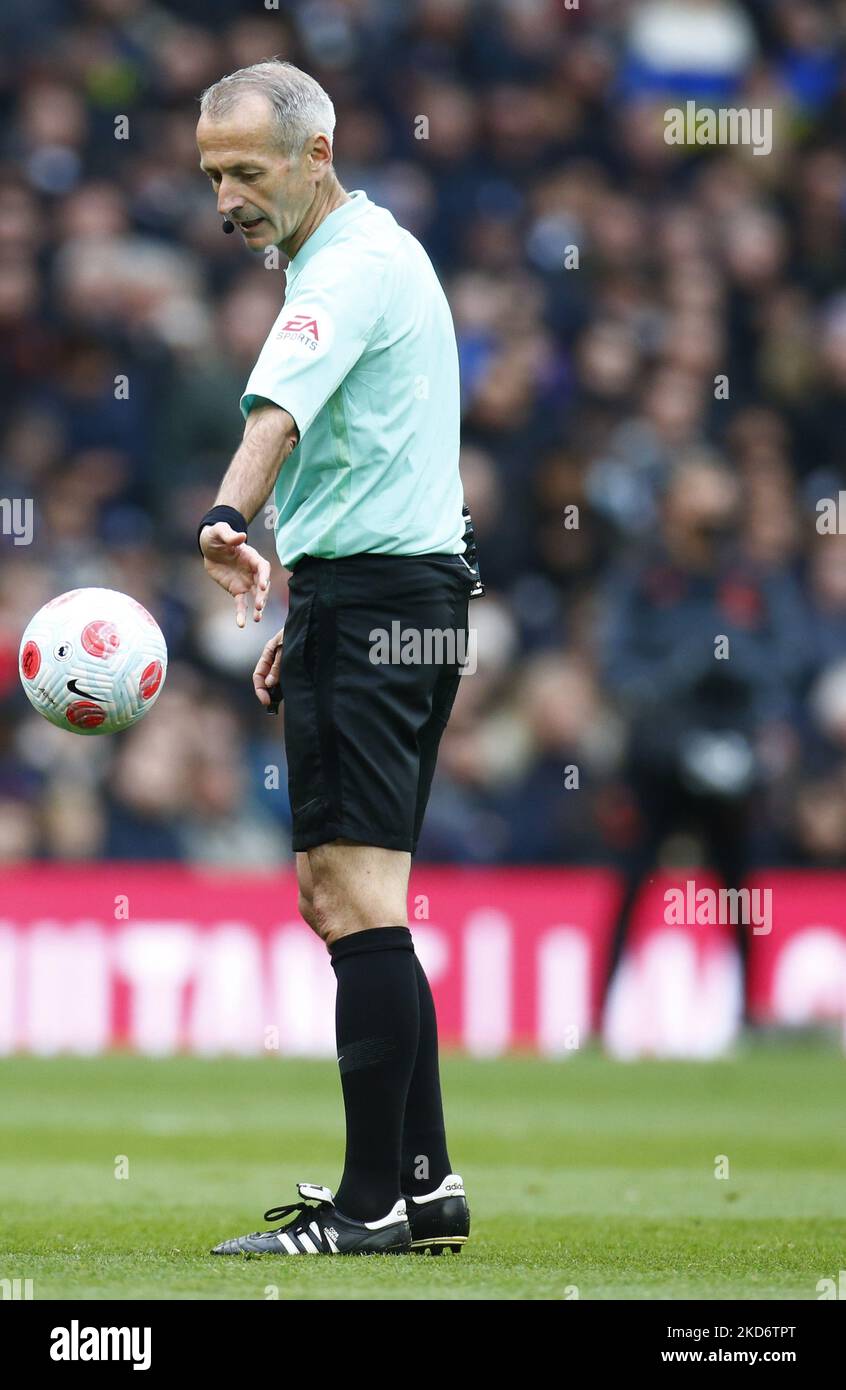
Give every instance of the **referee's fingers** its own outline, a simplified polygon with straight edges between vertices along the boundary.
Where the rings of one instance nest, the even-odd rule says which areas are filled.
[[[228,522],[218,522],[204,529],[200,540],[207,546],[226,546],[227,548],[242,544],[247,538],[246,532],[236,532]]]
[[[254,570],[255,578],[254,621],[260,621],[268,597],[270,585],[270,563],[263,557],[258,557],[258,563]]]
[[[282,643],[281,639],[276,647],[273,662],[266,684],[271,685],[279,685],[280,673],[282,654]]]
[[[270,704],[270,697],[267,690],[268,685],[278,684],[282,650],[283,629],[266,644],[258,661],[253,674],[253,682],[255,691],[260,702],[266,706]]]

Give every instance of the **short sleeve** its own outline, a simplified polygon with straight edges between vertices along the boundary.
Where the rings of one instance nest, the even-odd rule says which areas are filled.
[[[347,257],[331,259],[317,255],[304,270],[266,340],[239,404],[245,419],[257,398],[269,399],[292,415],[301,439],[321,409],[364,352],[381,318],[381,298],[378,275],[374,280],[373,267],[351,265]]]

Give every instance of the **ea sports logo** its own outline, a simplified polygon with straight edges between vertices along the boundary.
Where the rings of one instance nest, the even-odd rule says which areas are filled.
[[[316,319],[306,314],[298,314],[287,321],[281,328],[278,337],[287,332],[298,333],[303,333],[311,336],[314,341],[319,341],[319,333]]]
[[[325,355],[333,343],[335,334],[334,322],[323,304],[306,305],[297,312],[293,306],[286,316],[283,310],[275,336],[278,346],[277,351],[285,355],[297,357],[311,357],[317,355]]]

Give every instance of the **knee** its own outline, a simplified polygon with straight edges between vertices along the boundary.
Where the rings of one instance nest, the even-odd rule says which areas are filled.
[[[339,899],[330,886],[317,883],[314,887],[309,904],[310,916],[306,919],[313,930],[328,947],[345,932],[345,919],[340,907]]]
[[[328,946],[344,932],[339,929],[337,908],[333,906],[330,896],[318,890],[311,894],[306,893],[300,888],[298,898],[298,910],[303,919],[314,933]]]
[[[318,915],[312,895],[304,891],[301,885],[298,894],[298,910],[300,915],[309,927],[319,936],[324,937],[324,933],[321,929],[321,920]]]

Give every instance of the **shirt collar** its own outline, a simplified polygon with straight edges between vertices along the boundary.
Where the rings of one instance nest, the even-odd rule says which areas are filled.
[[[296,276],[315,253],[324,247],[335,235],[363,212],[367,208],[373,206],[363,190],[356,190],[349,193],[349,200],[331,212],[309,236],[289,263],[285,274]]]

